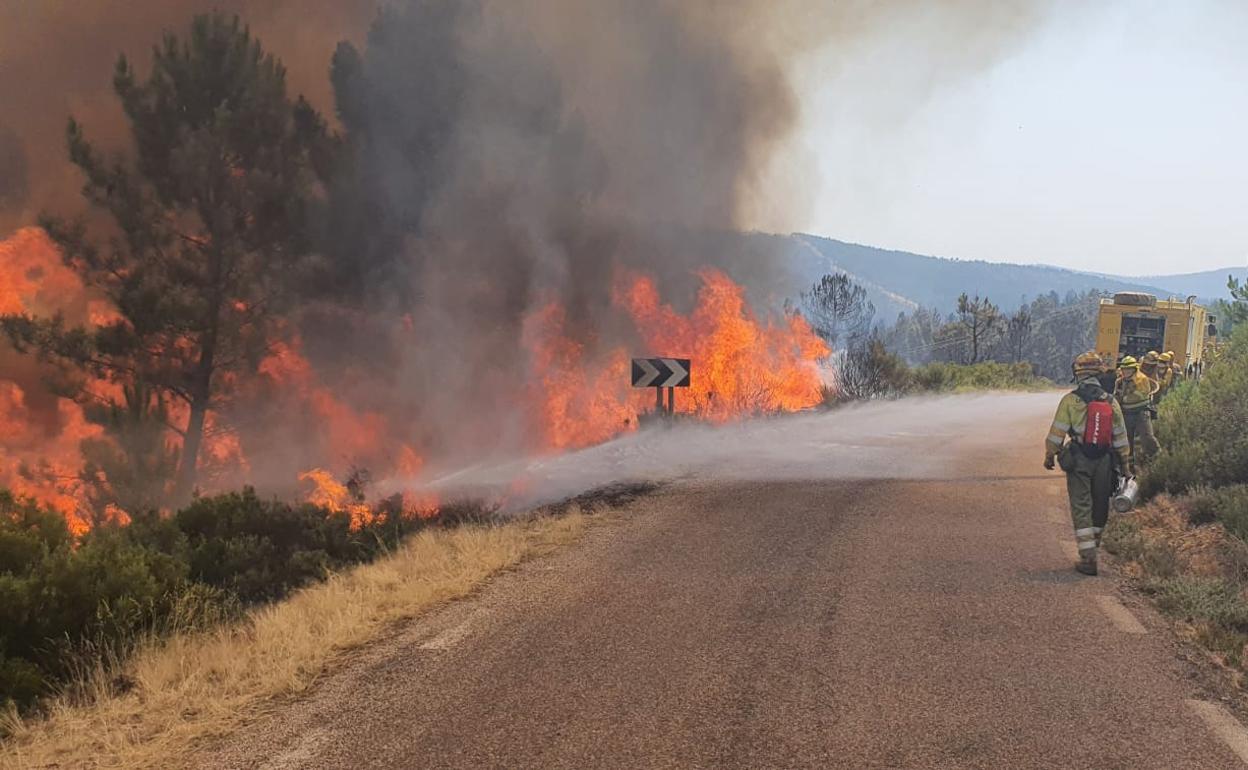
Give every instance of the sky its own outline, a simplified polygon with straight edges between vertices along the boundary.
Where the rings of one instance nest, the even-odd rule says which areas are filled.
[[[795,82],[805,117],[792,154],[815,168],[814,196],[786,225],[847,241],[941,256],[1021,263],[1044,263],[1097,272],[1142,275],[1199,271],[1248,264],[1248,0],[1057,0],[1038,13],[1002,26],[1001,39],[977,58],[961,49],[983,44],[956,29],[942,36],[940,12],[902,19],[856,41],[838,41],[801,64]]]

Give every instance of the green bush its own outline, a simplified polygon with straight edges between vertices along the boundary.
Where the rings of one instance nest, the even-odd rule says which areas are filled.
[[[1248,325],[1236,329],[1226,353],[1217,364],[1209,367],[1201,381],[1184,383],[1167,395],[1160,404],[1157,433],[1162,449],[1144,476],[1143,492],[1149,496],[1162,491],[1185,493],[1203,485],[1214,488],[1248,483]]]
[[[1244,598],[1238,584],[1231,580],[1220,578],[1201,578],[1190,576],[1180,576],[1154,580],[1147,586],[1156,596],[1159,606],[1165,611],[1190,622],[1207,622],[1224,629],[1240,632],[1248,631],[1248,602]]]
[[[1009,364],[992,361],[986,361],[973,364],[933,363],[915,368],[912,374],[912,382],[919,391],[934,392],[958,392],[982,390],[1041,390],[1052,387],[1053,383],[1034,374],[1031,364],[1025,362]]]
[[[1215,489],[1198,489],[1186,499],[1189,520],[1196,525],[1211,523],[1215,521],[1221,523],[1227,531],[1243,540],[1248,540],[1248,484],[1236,484]]]
[[[1139,560],[1147,549],[1147,543],[1137,519],[1130,517],[1116,517],[1111,519],[1104,536],[1103,545],[1107,551],[1127,561]]]
[[[126,527],[100,526],[75,543],[62,515],[0,490],[0,707],[8,700],[23,709],[101,657],[119,658],[147,634],[208,627],[237,616],[245,604],[279,599],[298,587],[324,578],[328,572],[372,559],[427,522],[402,517],[399,499],[381,504],[373,521],[353,529],[349,517],[311,505],[294,505],[259,498],[252,488],[241,492],[201,498],[171,516],[137,513]],[[444,525],[452,526],[475,520],[471,506],[452,507]]]
[[[77,664],[73,649],[88,640],[101,649],[133,639],[167,613],[186,577],[186,564],[175,556],[146,548],[117,528],[103,527],[91,532],[75,545],[62,516],[0,491],[0,547],[4,557],[0,564],[0,689],[0,699],[26,706],[72,672]]]
[[[173,517],[177,528],[187,541],[190,575],[193,580],[230,591],[246,603],[280,598],[294,589],[320,579],[330,571],[372,559],[424,522],[402,517],[396,504],[382,505],[375,520],[354,530],[349,516],[308,504],[292,505],[275,500],[260,499],[251,487],[240,492],[198,499]]]

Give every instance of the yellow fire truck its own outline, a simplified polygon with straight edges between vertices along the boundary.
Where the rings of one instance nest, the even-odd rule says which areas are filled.
[[[1148,351],[1175,351],[1175,362],[1186,368],[1203,366],[1207,350],[1216,340],[1216,318],[1208,313],[1207,309],[1194,303],[1195,296],[1183,300],[1175,298],[1159,300],[1151,294],[1120,291],[1111,298],[1101,298],[1099,307],[1096,351],[1108,359],[1116,361],[1127,354],[1141,359]]]

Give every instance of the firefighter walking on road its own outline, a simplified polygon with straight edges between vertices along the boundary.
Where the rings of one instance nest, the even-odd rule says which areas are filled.
[[[1125,356],[1119,364],[1119,373],[1115,393],[1123,413],[1131,455],[1142,465],[1155,455],[1159,447],[1153,430],[1151,416],[1152,403],[1159,390],[1159,384],[1141,372],[1139,361],[1131,356]]]
[[[1074,529],[1080,558],[1075,569],[1085,575],[1097,575],[1097,554],[1102,533],[1108,518],[1109,502],[1114,491],[1115,461],[1123,473],[1135,474],[1122,408],[1101,380],[1113,371],[1094,351],[1078,355],[1072,367],[1077,388],[1064,396],[1059,404],[1046,441],[1044,467],[1052,470],[1057,462],[1065,473]]]

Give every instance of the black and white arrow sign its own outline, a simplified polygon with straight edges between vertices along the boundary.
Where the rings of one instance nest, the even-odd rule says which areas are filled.
[[[632,386],[637,387],[689,387],[690,381],[691,359],[659,358],[633,358],[632,363]]]

